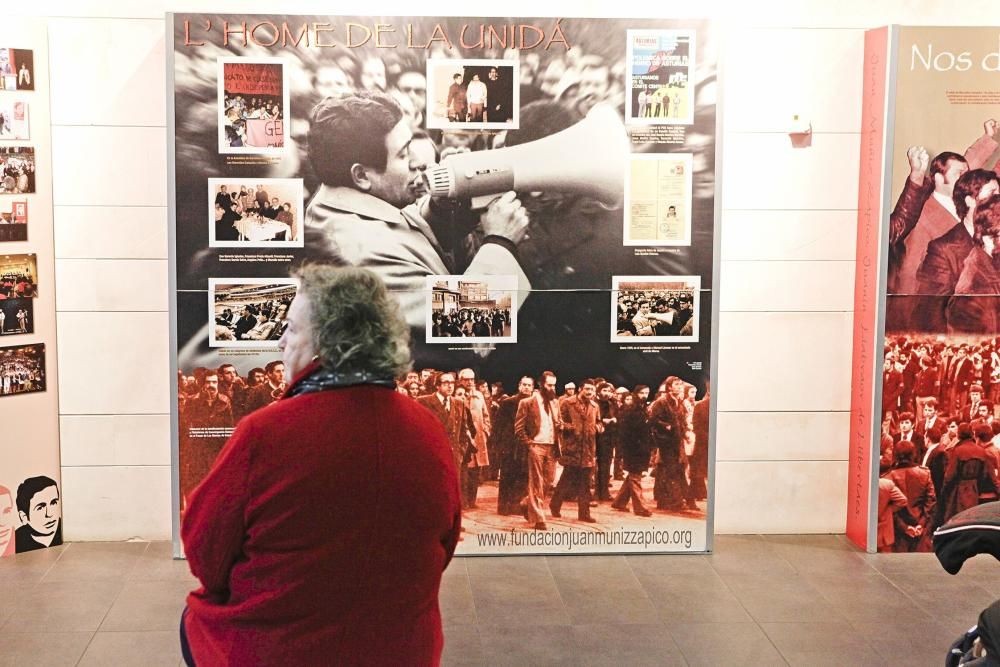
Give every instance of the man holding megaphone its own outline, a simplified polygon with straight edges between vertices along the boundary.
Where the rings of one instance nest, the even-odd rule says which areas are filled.
[[[412,328],[425,328],[426,275],[448,275],[455,272],[429,222],[447,221],[457,207],[444,196],[428,196],[414,202],[412,180],[421,176],[409,152],[413,133],[401,108],[391,97],[379,92],[366,92],[323,99],[312,112],[307,151],[313,168],[322,183],[306,209],[305,227],[322,238],[327,252],[337,263],[366,267],[377,272],[399,299],[404,316]],[[493,198],[479,221],[485,239],[464,272],[468,275],[517,275],[520,295],[527,294],[531,287],[516,258],[516,246],[525,236],[529,222],[527,213],[512,190]]]

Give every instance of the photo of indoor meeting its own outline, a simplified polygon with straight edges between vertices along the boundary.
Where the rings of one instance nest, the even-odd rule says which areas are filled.
[[[221,242],[234,242],[245,245],[275,242],[297,243],[301,246],[302,238],[301,207],[301,181],[289,180],[284,182],[258,183],[220,183],[214,186],[213,196],[214,210],[214,234],[209,245]]]

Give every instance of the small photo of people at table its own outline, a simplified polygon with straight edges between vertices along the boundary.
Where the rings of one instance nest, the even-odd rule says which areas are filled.
[[[517,343],[517,277],[512,275],[490,276],[459,275],[427,276],[428,298],[426,343]]]
[[[35,155],[33,147],[2,147],[0,151],[0,194],[12,194],[35,193]]]
[[[33,51],[25,49],[0,48],[0,82],[2,82],[2,89],[7,91],[24,90],[34,90],[34,74]]]
[[[289,306],[296,295],[297,283],[294,279],[249,279],[209,278],[209,316],[214,325],[210,328],[209,347],[275,349],[287,325],[286,316]]]
[[[220,58],[218,62],[219,152],[223,154],[281,154],[288,143],[287,139],[288,127],[284,121],[289,116],[288,85],[284,75],[284,61],[279,58]]]
[[[0,299],[0,336],[3,336],[34,333],[34,323],[33,300],[29,298],[15,298],[11,299]]]
[[[612,343],[698,343],[699,330],[700,276],[614,276],[612,293]]]
[[[0,242],[21,242],[26,241],[28,237],[27,230],[27,223],[28,219],[27,210],[27,202],[23,201],[16,201],[11,203],[11,208],[10,212],[0,212]]]
[[[0,102],[0,141],[15,140],[30,140],[29,124],[28,103],[21,101],[15,101],[5,100]]]
[[[46,391],[45,370],[45,345],[40,343],[31,345],[4,347],[0,347],[0,398],[19,394],[41,392]]]
[[[495,60],[427,59],[427,88],[430,94],[427,112],[427,129],[519,129],[519,61]]]
[[[35,298],[38,294],[36,254],[15,254],[13,255],[0,255],[0,300],[24,298]]]
[[[208,180],[209,204],[213,222],[209,226],[209,247],[252,248],[303,247],[302,213],[304,208],[303,179],[229,179],[213,178]]]

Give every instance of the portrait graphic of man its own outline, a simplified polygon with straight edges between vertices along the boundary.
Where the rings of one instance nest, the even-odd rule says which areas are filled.
[[[23,525],[15,531],[16,553],[22,553],[62,544],[61,523],[61,511],[59,491],[55,481],[45,476],[27,478],[18,486],[16,501],[19,516]]]
[[[15,554],[15,547],[14,532],[18,522],[14,504],[13,496],[7,487],[0,485],[0,557],[11,555]]]

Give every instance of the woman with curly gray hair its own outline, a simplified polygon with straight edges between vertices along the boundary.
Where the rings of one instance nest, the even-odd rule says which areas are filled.
[[[394,390],[394,377],[410,368],[408,329],[395,300],[377,275],[367,270],[313,265],[296,273],[301,285],[287,313],[288,326],[279,344],[287,371],[294,377],[282,399],[243,418],[204,481],[193,493],[183,520],[182,537],[189,565],[203,587],[190,594],[181,625],[182,647],[189,665],[282,664],[396,664],[404,655],[408,664],[438,664],[444,643],[437,597],[441,576],[455,549],[460,532],[460,495],[450,446],[440,423],[429,411]]]

